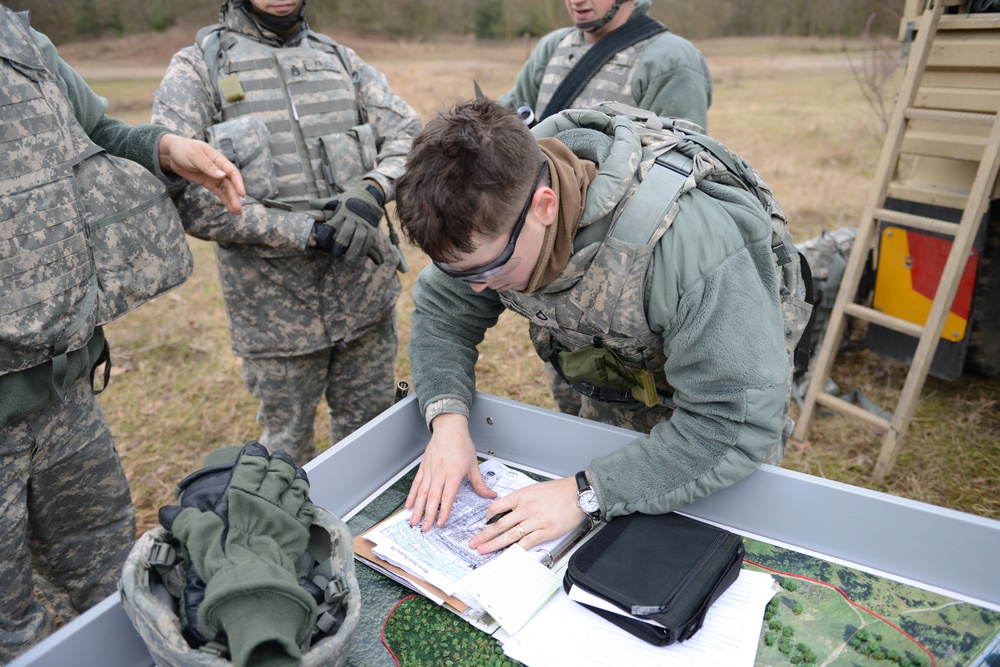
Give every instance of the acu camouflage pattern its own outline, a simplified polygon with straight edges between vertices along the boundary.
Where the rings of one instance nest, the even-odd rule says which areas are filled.
[[[643,50],[657,35],[636,43],[617,53],[597,72],[573,101],[572,108],[589,108],[607,100],[616,101],[635,106],[636,101],[632,96],[632,85]],[[537,115],[545,111],[554,93],[576,64],[593,45],[586,41],[581,30],[571,29],[559,42],[548,63],[543,75],[534,109]]]
[[[0,70],[0,131],[6,151],[0,169],[0,220],[4,221],[0,239],[0,375],[25,369],[87,344],[96,325],[108,322],[187,279],[193,264],[176,211],[160,181],[138,165],[109,155],[90,141],[25,26],[4,7],[0,20],[2,66]]]
[[[230,122],[251,113],[267,125],[277,193],[266,202],[247,197],[242,216],[229,215],[206,189],[189,185],[177,202],[188,233],[213,242],[230,324],[233,352],[245,358],[277,357],[308,354],[356,340],[391,313],[401,288],[390,261],[377,267],[366,258],[350,261],[307,248],[314,219],[323,219],[319,211],[309,211],[305,199],[335,194],[324,174],[324,147],[342,135],[369,136],[377,151],[374,167],[360,175],[378,181],[391,199],[394,179],[404,170],[406,154],[421,124],[415,112],[391,91],[383,75],[363,62],[354,52],[304,28],[287,46],[259,27],[232,1],[224,11],[225,29],[218,36],[220,51],[219,77],[235,73],[247,98],[233,103],[221,101],[203,50],[198,44],[184,49],[173,58],[154,100],[153,119],[182,135],[204,139],[207,128],[223,118]],[[386,234],[380,232],[378,242],[385,258],[395,256]],[[391,382],[385,393],[391,397]]]
[[[33,592],[32,572],[52,608],[65,623],[114,592],[116,579],[135,536],[135,515],[127,481],[101,409],[91,391],[89,378],[84,377],[71,384],[64,401],[56,401],[44,411],[0,430],[0,500],[4,509],[0,520],[0,580],[0,662],[5,663],[55,630],[54,621]]]
[[[394,365],[397,342],[395,313],[391,313],[373,328],[354,341],[314,353],[292,357],[244,359],[243,380],[251,394],[260,400],[257,418],[263,432],[259,440],[269,451],[286,450],[300,466],[316,456],[314,426],[316,410],[320,397],[325,397],[327,404],[330,444],[337,443],[392,405],[391,390],[394,383]]]
[[[553,349],[578,350],[597,341],[615,351],[630,370],[651,370],[660,393],[673,393],[664,372],[663,338],[649,329],[645,316],[650,274],[648,270],[654,246],[681,211],[676,204],[667,209],[646,246],[627,243],[611,234],[574,254],[566,268],[554,282],[532,294],[505,292],[498,293],[505,306],[530,320],[532,340],[540,357],[547,360]],[[766,200],[771,213],[772,249],[793,248],[784,213],[763,179],[740,157],[730,151],[727,155],[747,168],[746,177],[754,180],[748,184],[730,170],[715,154],[683,138],[684,133],[640,128],[642,147],[636,146],[628,162],[636,175],[626,191],[615,193],[591,219],[608,216],[617,229],[644,223],[621,218],[631,209],[623,205],[632,197],[658,194],[639,189],[640,180],[654,167],[655,158],[675,149],[693,159],[693,173],[682,186],[682,194],[706,180],[746,190],[755,186]],[[787,414],[790,408],[794,350],[808,322],[811,309],[805,300],[806,292],[798,256],[794,254],[786,264],[775,263],[775,278],[778,285],[784,319],[784,334],[789,363],[784,427],[781,441],[776,443],[765,462],[779,465],[793,424]],[[654,425],[670,416],[669,404],[645,408],[609,405],[584,397],[580,415],[648,433]],[[545,136],[549,130],[575,124],[587,125],[586,115],[598,112],[570,111],[546,127],[539,126],[536,136]]]
[[[240,170],[247,196],[261,201],[275,197],[279,191],[269,144],[271,135],[266,123],[253,116],[244,116],[207,128],[205,141],[219,150]]]
[[[298,46],[273,46],[217,25],[204,36],[199,31],[199,43],[210,66],[213,51],[219,52],[218,77],[236,76],[245,95],[243,99],[229,101],[220,95],[215,100],[220,103],[219,116],[223,122],[251,115],[263,121],[270,131],[272,162],[278,186],[277,198],[283,202],[302,201],[310,197],[330,197],[331,190],[322,173],[323,137],[344,133],[360,122],[360,111],[353,82],[336,50],[331,53],[317,47],[324,43],[301,40]],[[232,13],[234,23],[246,15],[238,11]]]
[[[118,583],[122,607],[146,645],[156,665],[160,667],[225,667],[232,664],[229,660],[190,647],[182,636],[178,609],[178,600],[170,595],[161,582],[159,575],[149,562],[150,553],[156,543],[169,539],[169,533],[160,526],[141,535],[129,552]],[[309,551],[316,562],[315,573],[340,575],[348,590],[344,619],[334,634],[323,637],[304,649],[301,664],[305,667],[337,667],[346,663],[349,657],[360,618],[361,595],[355,571],[351,533],[342,520],[322,508],[316,506],[316,515],[312,524]]]
[[[858,231],[856,227],[842,227],[830,232],[825,230],[819,235],[799,244],[798,248],[807,259],[812,275],[814,295],[814,316],[811,332],[811,344],[812,348],[808,368],[796,368],[793,390],[794,397],[801,405],[809,386],[820,349],[848,259],[851,253]],[[824,389],[827,393],[838,394],[839,388],[829,376]],[[851,336],[850,328],[846,328],[841,345]]]
[[[676,207],[666,213],[647,245],[630,244],[610,236],[573,254],[567,266],[554,282],[531,294],[508,291],[497,293],[505,306],[528,319],[532,341],[540,357],[545,360],[557,349],[576,350],[595,344],[595,339],[615,351],[630,370],[647,370],[652,372],[658,390],[668,394],[672,391],[664,372],[663,338],[649,329],[645,316],[648,269],[656,242],[669,227],[677,213]],[[613,425],[647,433],[657,424],[668,419],[672,411],[668,406],[612,406],[580,395],[553,371],[549,374],[560,381],[550,383],[561,410]],[[593,218],[592,225],[602,224],[600,218],[616,219],[639,184],[634,178],[627,190],[617,192]],[[647,170],[653,156],[644,156],[640,146],[635,144],[626,171],[637,172],[645,159]]]

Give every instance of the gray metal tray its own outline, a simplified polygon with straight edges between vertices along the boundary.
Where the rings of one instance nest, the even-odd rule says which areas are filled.
[[[1000,551],[1000,522],[768,466],[763,466],[742,482],[683,508],[684,513],[746,533],[879,571],[924,586],[966,597],[1000,611],[1000,577],[996,559]],[[636,437],[632,432],[480,393],[470,417],[472,435],[480,452],[491,450],[499,457],[560,475],[570,475],[586,467],[592,458],[618,448]],[[344,516],[421,454],[429,437],[414,396],[400,402],[307,465],[314,503]],[[152,659],[113,595],[7,666],[150,667]]]

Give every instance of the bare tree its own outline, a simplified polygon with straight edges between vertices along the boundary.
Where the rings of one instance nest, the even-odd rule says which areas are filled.
[[[862,48],[859,62],[855,62],[845,40],[843,48],[853,75],[859,86],[866,100],[880,121],[883,133],[887,132],[892,103],[888,84],[893,76],[903,63],[904,56],[894,35],[877,32],[873,27],[878,18],[878,12],[872,12],[867,18],[862,36]],[[901,17],[896,3],[887,0],[879,10],[895,16],[897,24]]]

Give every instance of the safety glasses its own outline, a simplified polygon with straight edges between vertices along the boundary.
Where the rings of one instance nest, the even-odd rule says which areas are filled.
[[[518,219],[514,227],[509,240],[505,247],[498,257],[485,265],[477,268],[465,270],[456,269],[438,261],[432,262],[436,267],[448,276],[460,279],[468,283],[483,283],[488,282],[512,270],[519,264],[520,258],[512,258],[517,241],[526,221],[535,193],[543,177],[548,172],[548,161],[543,161]]]

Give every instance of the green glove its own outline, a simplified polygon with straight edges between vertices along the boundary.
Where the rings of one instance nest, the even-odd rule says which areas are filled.
[[[269,456],[263,445],[251,441],[242,449],[236,461],[227,491],[213,510],[205,511],[191,507],[183,509],[171,522],[172,530],[205,583],[205,597],[198,610],[198,623],[208,638],[223,632],[227,635],[232,662],[236,665],[298,665],[301,657],[300,647],[309,639],[316,620],[316,602],[297,582],[296,563],[307,547],[314,508],[308,497],[309,486],[306,474],[284,451]]]
[[[349,260],[357,260],[366,255],[375,265],[381,265],[384,260],[383,255],[377,244],[378,226],[384,214],[385,197],[377,186],[370,184],[350,187],[338,196],[330,199],[310,199],[310,207],[328,212],[328,216],[325,223],[314,225],[314,237],[319,248],[329,252],[335,257],[343,254]],[[328,234],[323,225],[333,228],[335,235]]]

